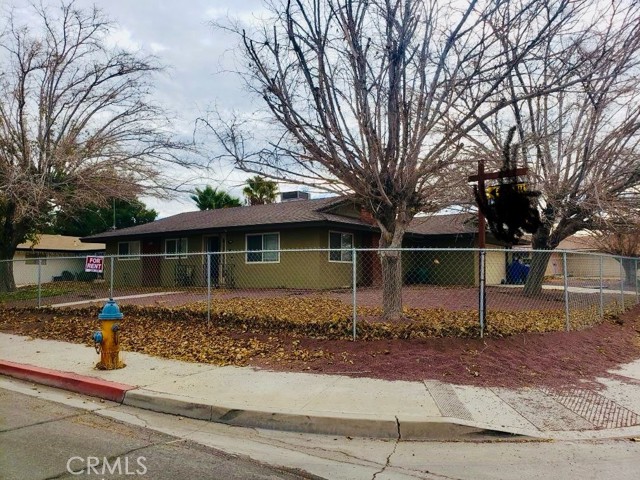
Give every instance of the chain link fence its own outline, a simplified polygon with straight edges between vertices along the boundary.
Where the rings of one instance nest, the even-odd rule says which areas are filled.
[[[477,325],[477,333],[481,336],[507,320],[524,328],[545,324],[546,330],[577,330],[593,325],[609,314],[617,314],[640,302],[639,258],[569,251],[548,251],[481,249],[430,249],[339,249],[263,250],[143,255],[104,256],[102,273],[85,272],[85,257],[58,256],[50,254],[5,262],[2,272],[11,272],[18,287],[14,292],[0,293],[0,304],[18,307],[71,307],[101,304],[112,296],[121,304],[170,307],[193,306],[206,312],[207,318],[224,314],[227,308],[246,309],[249,314],[268,308],[303,322],[349,317],[352,322],[352,336],[357,338],[360,322],[416,322],[436,319],[445,325],[463,317]]]

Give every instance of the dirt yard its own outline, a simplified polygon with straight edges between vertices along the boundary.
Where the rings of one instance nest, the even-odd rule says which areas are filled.
[[[403,287],[403,305],[408,308],[425,309],[441,308],[452,311],[478,310],[478,287],[434,286],[427,285],[419,286],[412,285]],[[564,308],[564,293],[557,289],[544,289],[537,297],[529,297],[522,294],[522,286],[488,286],[486,296],[488,310],[516,312],[521,311],[550,311]],[[117,288],[113,293],[121,305],[163,306],[172,307],[207,301],[207,292],[205,288],[176,289],[144,287],[132,288]],[[41,305],[66,305],[70,303],[80,305],[99,304],[110,295],[107,283],[89,283],[69,282],[69,284],[46,284],[43,289],[47,296],[41,296]],[[323,291],[295,289],[212,289],[211,301],[234,298],[252,298],[311,297],[321,295],[337,299],[348,305],[352,305],[353,294],[350,289]],[[382,288],[361,287],[357,289],[356,305],[368,307],[382,307]],[[38,305],[36,287],[31,287],[30,294],[4,299],[0,298],[0,305],[12,307],[32,307]],[[597,289],[569,293],[571,305],[595,305],[600,301]],[[619,299],[619,292],[605,289],[604,296],[607,303]]]
[[[636,307],[618,319],[608,319],[593,328],[572,332],[530,333],[498,338],[473,339],[445,338],[352,341],[339,339],[323,340],[280,333],[257,333],[246,326],[234,327],[217,325],[191,319],[146,317],[126,318],[122,326],[123,349],[171,358],[223,365],[250,366],[281,371],[302,371],[397,380],[436,379],[459,384],[514,387],[533,386],[559,387],[592,381],[618,365],[640,357],[640,307]],[[20,312],[0,309],[0,330],[35,337],[90,344],[89,337],[98,324],[97,320],[72,314],[57,313]]]

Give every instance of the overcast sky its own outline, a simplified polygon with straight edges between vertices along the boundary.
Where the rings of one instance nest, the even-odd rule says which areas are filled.
[[[192,136],[195,119],[204,115],[214,105],[222,109],[245,111],[252,109],[252,98],[243,87],[236,74],[231,73],[237,62],[237,55],[234,51],[238,41],[230,35],[211,26],[211,22],[231,17],[243,22],[255,22],[266,13],[261,0],[76,0],[76,5],[82,8],[97,5],[119,26],[113,32],[110,41],[127,49],[156,55],[167,70],[156,79],[156,100],[177,115],[176,127],[181,133]],[[194,187],[209,184],[229,190],[237,196],[241,196],[241,185],[249,174],[214,165],[213,169],[206,174],[191,175],[190,184]],[[172,201],[163,201],[151,198],[144,198],[145,203],[159,212],[161,217],[196,209],[193,203],[185,193]],[[45,5],[58,6],[60,0],[42,0]],[[9,1],[20,9],[28,4],[19,0]]]

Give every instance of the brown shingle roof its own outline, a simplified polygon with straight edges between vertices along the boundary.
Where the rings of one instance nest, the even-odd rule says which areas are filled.
[[[17,246],[18,250],[75,251],[94,251],[105,250],[105,243],[85,243],[80,241],[79,237],[44,234],[39,234],[36,241],[30,241],[22,243]]]
[[[110,238],[139,236],[157,234],[247,227],[289,224],[324,222],[341,223],[359,226],[370,226],[365,222],[359,219],[334,214],[323,211],[335,205],[345,201],[345,197],[331,197],[311,200],[298,200],[272,204],[189,212],[179,214],[142,225],[103,233],[87,237],[83,240],[93,241],[98,240],[103,241]]]
[[[454,214],[436,215],[425,217],[415,217],[407,230],[408,233],[427,235],[448,235],[473,234],[478,231],[477,223],[473,221],[478,217],[470,213],[458,213]]]
[[[336,214],[332,208],[349,201],[346,197],[329,197],[310,200],[298,200],[272,204],[230,208],[182,213],[146,224],[113,231],[109,231],[88,237],[82,240],[95,241],[106,241],[111,238],[142,236],[168,233],[197,232],[201,231],[277,225],[316,223],[342,224],[354,227],[375,228],[362,219]],[[449,235],[474,233],[478,230],[471,220],[475,216],[471,214],[453,214],[415,218],[406,232],[421,235]]]

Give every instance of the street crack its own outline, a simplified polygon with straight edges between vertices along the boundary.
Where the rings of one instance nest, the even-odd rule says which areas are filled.
[[[384,466],[372,476],[372,480],[376,480],[377,476],[385,471],[389,467],[391,458],[395,453],[398,445],[401,439],[400,423],[398,418],[396,415],[395,420],[396,420],[397,432],[398,435],[394,443],[393,449],[387,457]]]

